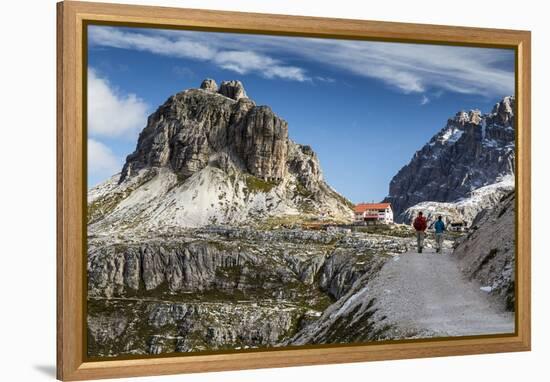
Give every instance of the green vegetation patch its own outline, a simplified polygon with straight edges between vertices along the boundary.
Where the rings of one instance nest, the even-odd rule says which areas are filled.
[[[106,215],[113,211],[120,202],[125,199],[125,195],[121,193],[116,193],[108,196],[101,197],[97,199],[88,205],[88,212],[87,216],[88,220],[88,224],[93,223],[98,220],[105,215]]]
[[[298,194],[304,198],[309,198],[313,197],[313,193],[306,188],[301,182],[297,182],[296,185],[296,190],[297,194]]]
[[[281,227],[288,228],[293,228],[297,227],[301,224],[310,221],[314,220],[313,216],[304,215],[285,215],[271,216],[261,221],[256,224],[256,228],[260,230],[269,230],[280,229]]]
[[[89,225],[99,220],[104,216],[110,213],[125,199],[134,191],[139,187],[147,183],[157,175],[157,171],[150,171],[146,174],[145,174],[139,183],[120,192],[111,193],[98,198],[87,205],[87,219]]]
[[[246,187],[249,192],[255,193],[260,192],[267,193],[271,191],[278,183],[274,181],[267,181],[254,176],[248,175],[246,178]]]
[[[376,224],[376,225],[359,226],[353,227],[353,231],[362,233],[391,236],[406,238],[410,237],[414,237],[415,234],[413,229],[410,226],[398,225]]]

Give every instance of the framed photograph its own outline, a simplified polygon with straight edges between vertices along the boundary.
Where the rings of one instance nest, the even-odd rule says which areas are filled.
[[[76,2],[58,3],[58,86],[57,91],[58,125],[58,260],[58,379],[74,380],[519,351],[530,350],[530,32],[474,28]]]

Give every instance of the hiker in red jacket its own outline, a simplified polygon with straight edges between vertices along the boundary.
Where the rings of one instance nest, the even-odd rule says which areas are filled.
[[[427,222],[425,218],[423,217],[423,213],[419,212],[413,223],[413,225],[416,231],[417,243],[418,253],[422,253],[424,239],[425,235],[425,231],[427,228]]]

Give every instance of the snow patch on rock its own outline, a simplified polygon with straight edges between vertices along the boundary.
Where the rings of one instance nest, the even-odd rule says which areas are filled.
[[[507,175],[498,179],[496,183],[484,186],[474,190],[466,197],[454,202],[421,202],[407,209],[402,217],[404,222],[409,223],[415,218],[420,210],[426,216],[429,222],[433,222],[440,215],[444,217],[446,221],[453,221],[457,222],[464,221],[469,225],[473,222],[478,213],[484,209],[491,208],[498,203],[503,196],[514,190],[515,186],[515,177],[512,175]]]

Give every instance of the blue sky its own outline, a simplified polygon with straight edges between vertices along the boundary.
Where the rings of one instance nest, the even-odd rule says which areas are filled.
[[[380,200],[387,195],[390,180],[433,135],[458,111],[476,108],[488,113],[499,99],[514,92],[514,54],[513,50],[307,38],[98,26],[90,26],[88,53],[88,185],[92,186],[119,172],[126,156],[134,150],[139,132],[145,127],[147,117],[172,94],[188,88],[198,87],[204,78],[212,78],[217,81],[237,79],[242,81],[249,96],[259,105],[266,104],[288,123],[290,137],[298,143],[311,145],[318,154],[325,177],[330,185],[354,202]]]

